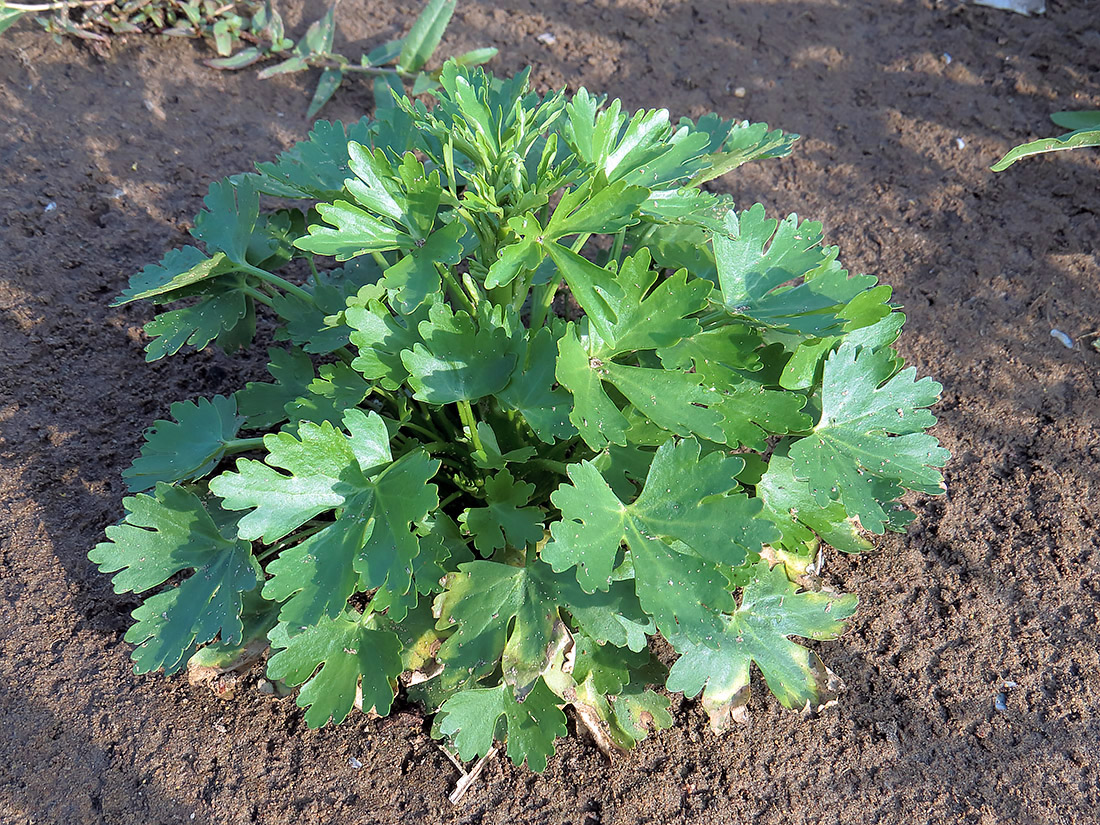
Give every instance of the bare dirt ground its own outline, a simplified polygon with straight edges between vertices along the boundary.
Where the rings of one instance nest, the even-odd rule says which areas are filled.
[[[572,736],[540,777],[496,759],[458,809],[445,799],[458,774],[432,741],[417,707],[401,704],[392,717],[309,732],[298,709],[249,689],[224,702],[178,678],[133,677],[123,636],[135,599],[116,595],[85,554],[121,512],[121,472],[138,452],[141,430],[176,400],[229,391],[263,374],[260,357],[231,359],[211,350],[146,366],[140,332],[150,307],[108,308],[130,274],[181,243],[210,181],[268,159],[305,134],[310,77],[258,81],[253,70],[224,75],[203,67],[204,46],[139,37],[117,42],[106,59],[22,25],[0,39],[0,820],[6,823],[607,823],[1094,823],[1100,820],[1097,617],[1100,606],[1100,356],[1084,337],[1100,328],[1100,162],[1083,151],[1031,160],[997,176],[986,169],[1012,143],[1057,132],[1045,116],[1061,109],[1100,108],[1100,33],[1093,3],[1059,0],[1035,20],[952,2],[849,0],[462,1],[443,49],[499,46],[498,74],[531,64],[539,88],[588,86],[639,106],[760,119],[804,135],[793,157],[741,171],[724,182],[740,201],[821,219],[849,265],[892,284],[909,317],[900,347],[910,362],[945,385],[936,434],[952,452],[946,497],[913,499],[918,518],[907,535],[882,540],[875,555],[829,561],[827,579],[862,599],[851,633],[820,651],[849,687],[839,707],[805,721],[757,691],[751,727],[716,739],[695,702],[673,699],[678,724],[609,766],[590,741]],[[338,36],[351,50],[401,33],[418,4],[344,0]],[[324,116],[354,119],[371,106],[368,88],[354,85],[339,93]],[[286,9],[294,34],[321,10]],[[1077,341],[1069,350],[1049,334],[1054,327]]]

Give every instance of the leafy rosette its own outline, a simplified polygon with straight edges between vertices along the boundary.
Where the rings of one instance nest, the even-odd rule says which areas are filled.
[[[833,702],[840,681],[800,639],[829,640],[843,634],[857,600],[815,584],[827,547],[853,554],[912,517],[897,501],[906,489],[938,494],[947,454],[928,433],[940,386],[904,367],[894,346],[904,319],[872,276],[848,274],[814,222],[770,219],[759,204],[743,211],[699,185],[752,160],[786,155],[797,136],[711,116],[674,122],[664,110],[627,114],[587,92],[536,94],[524,75],[504,80],[451,63],[443,68],[434,107],[402,97],[383,123],[319,124],[307,140],[251,175],[216,184],[195,229],[206,250],[182,249],[135,276],[122,300],[198,301],[150,321],[151,357],[214,341],[231,349],[250,338],[256,303],[277,322],[268,382],[252,382],[231,396],[177,404],[153,426],[128,478],[127,516],[91,554],[120,591],[150,592],[131,633],[138,670],[176,670],[203,644],[225,649],[268,635],[268,678],[295,688],[310,726],[343,721],[354,708],[386,713],[399,690],[437,712],[434,729],[467,760],[485,755],[500,741],[515,764],[543,770],[570,711],[608,753],[673,723],[668,692],[699,696],[718,732],[744,717],[754,664],[782,706],[803,710]],[[258,192],[318,201],[260,216]],[[658,635],[675,651],[670,669],[649,652]]]

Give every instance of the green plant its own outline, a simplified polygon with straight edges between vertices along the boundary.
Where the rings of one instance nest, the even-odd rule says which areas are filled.
[[[177,403],[150,431],[128,477],[127,515],[90,554],[120,592],[150,592],[129,633],[137,671],[176,671],[205,643],[219,663],[267,636],[269,678],[296,687],[310,726],[343,721],[354,706],[387,713],[398,686],[437,713],[433,730],[471,759],[503,740],[513,761],[542,771],[571,705],[605,750],[624,748],[673,720],[653,684],[702,698],[716,731],[745,715],[752,662],[784,706],[818,708],[833,697],[838,682],[815,654],[789,638],[832,639],[842,632],[857,600],[813,585],[824,541],[844,552],[866,551],[870,534],[903,527],[911,514],[894,503],[905,487],[936,495],[947,454],[927,433],[940,385],[913,377],[892,347],[905,317],[889,304],[890,288],[843,270],[815,222],[768,219],[759,204],[741,213],[699,185],[754,159],[786,156],[797,136],[711,115],[672,124],[665,109],[627,114],[587,93],[536,95],[524,75],[505,80],[446,63],[434,108],[407,99],[351,126],[319,122],[307,140],[254,172],[213,184],[192,233],[205,247],[175,250],[134,277],[118,304],[143,299],[173,307],[147,323],[149,361],[213,341],[231,352],[253,340],[257,303],[274,312],[283,346],[270,349],[272,383],[251,383],[231,396]],[[260,194],[318,204],[260,214]],[[660,634],[678,655],[669,672],[647,647]]]
[[[1015,147],[991,167],[992,171],[1003,171],[1022,158],[1045,153],[1083,147],[1100,146],[1100,111],[1055,112],[1050,117],[1055,124],[1072,131],[1058,137],[1040,139]]]
[[[392,106],[392,93],[405,94],[405,81],[411,82],[414,96],[438,87],[438,71],[429,74],[422,69],[432,57],[454,13],[457,0],[429,0],[406,36],[384,43],[355,61],[333,50],[336,4],[320,19],[312,23],[298,43],[286,36],[283,21],[272,0],[237,0],[225,4],[211,0],[53,0],[43,3],[23,3],[0,0],[0,34],[27,13],[50,12],[49,16],[35,18],[53,37],[69,36],[99,44],[108,44],[110,35],[150,32],[171,36],[201,38],[211,41],[219,57],[205,61],[215,69],[237,70],[268,59],[283,58],[259,73],[261,78],[316,69],[322,70],[306,116],[313,118],[349,75],[358,74],[373,78],[377,105]],[[496,48],[478,48],[454,59],[461,64],[471,66],[485,63],[497,54]]]

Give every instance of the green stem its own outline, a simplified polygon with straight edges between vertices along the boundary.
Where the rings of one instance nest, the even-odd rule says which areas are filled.
[[[375,251],[371,253],[372,257],[381,269],[388,269],[391,265],[382,252]]]
[[[618,266],[623,249],[626,231],[625,227],[616,234],[610,256],[609,260],[615,262]]]
[[[265,442],[263,437],[234,439],[224,442],[225,450],[226,454],[233,454],[261,448]]]
[[[269,307],[273,307],[274,304],[270,296],[247,284],[243,284],[240,288],[240,290],[251,297],[255,300]]]
[[[547,284],[541,287],[536,291],[532,301],[530,324],[530,329],[537,329],[543,326],[560,284],[560,279],[556,278]]]
[[[524,464],[528,467],[539,467],[564,476],[568,476],[567,469],[567,465],[562,462],[549,459],[539,458],[528,459]]]
[[[473,304],[467,296],[449,268],[437,262],[436,266],[446,287],[448,292],[454,300],[462,306],[471,316],[475,314],[475,308]]]
[[[441,437],[440,433],[410,421],[405,421],[401,426],[409,429],[431,440],[428,445],[440,442],[436,441]],[[424,445],[420,445],[426,449],[428,448]]]
[[[468,431],[471,441],[476,451],[484,454],[485,452],[477,430],[476,422],[470,402],[467,399],[456,402],[461,420]]]
[[[441,509],[460,497],[466,493],[462,490],[457,490],[440,501],[439,505],[439,509]]]
[[[583,233],[577,237],[571,249],[575,253],[580,254],[581,250],[591,237],[591,233]]]
[[[314,298],[309,292],[279,276],[246,263],[237,264],[244,271],[249,273],[266,282],[300,298],[310,304],[315,305]]]

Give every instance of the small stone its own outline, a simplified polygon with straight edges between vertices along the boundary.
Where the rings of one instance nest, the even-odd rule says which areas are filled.
[[[742,98],[746,97],[747,92],[745,87],[739,86],[733,89],[733,93],[734,97],[738,98]]]
[[[999,711],[1007,711],[1007,696],[1003,693],[998,693],[995,698],[994,703],[995,709]]]
[[[557,40],[556,36],[548,31],[540,34],[536,37],[537,42],[549,46],[555,44]]]

